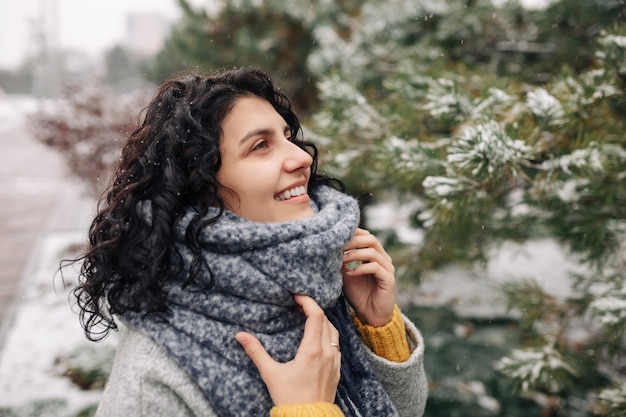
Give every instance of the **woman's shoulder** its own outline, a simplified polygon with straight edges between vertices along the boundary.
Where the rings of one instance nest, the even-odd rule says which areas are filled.
[[[119,343],[117,348],[112,377],[115,372],[128,374],[134,379],[141,379],[144,383],[147,381],[158,381],[160,384],[165,383],[169,386],[195,386],[187,374],[164,349],[149,337],[139,331],[128,328],[122,328]]]
[[[128,356],[132,356],[136,367],[142,367],[152,360],[162,360],[165,362],[171,360],[165,351],[160,347],[149,337],[137,330],[120,325],[120,336],[116,352],[116,360],[123,360]]]
[[[98,417],[113,416],[122,411],[127,415],[148,416],[174,415],[181,416],[202,416],[211,417],[215,416],[209,404],[198,387],[178,364],[153,340],[136,330],[124,328],[121,332],[113,368],[105,389],[97,414]]]

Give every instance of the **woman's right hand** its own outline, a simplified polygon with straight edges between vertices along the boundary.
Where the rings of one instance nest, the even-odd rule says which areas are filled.
[[[339,333],[326,317],[324,312],[312,298],[304,295],[295,295],[295,301],[302,309],[307,318],[305,323],[304,334],[295,356],[291,361],[284,363],[277,362],[269,355],[257,338],[251,334],[244,332],[236,333],[235,338],[242,346],[259,371],[273,401],[276,406],[284,405],[326,402],[333,403],[340,377],[341,354],[339,350]]]

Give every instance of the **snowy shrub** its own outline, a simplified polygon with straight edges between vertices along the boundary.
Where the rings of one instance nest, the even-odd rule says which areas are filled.
[[[598,171],[603,171],[603,164],[601,158],[601,152],[596,148],[596,144],[592,143],[585,148],[574,150],[572,153],[563,155],[557,158],[547,160],[543,162],[539,168],[547,172],[559,171],[568,174],[572,174],[573,171],[589,170]]]
[[[600,43],[604,48],[598,52],[598,56],[607,64],[615,68],[618,73],[622,75],[626,75],[626,36],[612,35],[607,35],[600,39]]]
[[[518,165],[531,158],[533,154],[533,149],[521,140],[509,137],[502,126],[495,121],[491,120],[474,126],[468,126],[462,127],[458,138],[448,149],[447,162],[456,170],[467,173],[473,178],[480,180],[486,177],[492,177],[498,173],[505,172],[514,178],[520,175],[521,169]]]
[[[423,182],[424,190],[425,194],[437,198],[447,199],[449,197],[453,197],[456,193],[464,192],[470,188],[471,188],[471,184],[464,184],[460,179],[443,177],[427,176]]]
[[[63,156],[72,173],[86,183],[88,193],[99,195],[108,184],[109,176],[112,168],[117,162],[125,137],[136,125],[139,113],[146,105],[149,97],[147,91],[139,90],[123,95],[114,96],[106,90],[104,86],[98,83],[85,83],[83,84],[69,85],[65,88],[62,99],[45,101],[36,113],[30,116],[32,131],[38,140],[60,152]]]
[[[506,375],[525,392],[532,391],[543,391],[551,393],[559,393],[565,386],[569,382],[570,376],[578,376],[578,374],[571,364],[566,361],[558,350],[554,347],[554,340],[547,340],[548,343],[542,347],[523,349],[517,349],[513,351],[507,356],[499,360],[495,365],[497,369]]]
[[[549,126],[554,125],[558,126],[564,122],[564,111],[560,102],[543,88],[538,88],[528,93],[527,98],[527,105],[531,112],[538,118],[539,122]]]
[[[556,3],[543,15],[504,6],[495,10],[481,0],[461,8],[451,3],[419,17],[408,9],[390,19],[370,1],[349,37],[320,31],[318,36],[325,44],[311,56],[319,58],[312,67],[320,81],[322,106],[309,125],[327,140],[326,166],[341,166],[340,173],[351,191],[370,195],[369,201],[395,196],[397,205],[412,198],[421,203],[415,206],[412,226],[419,231],[419,242],[404,242],[393,250],[409,263],[398,268],[400,279],[418,279],[419,273],[458,262],[489,261],[488,254],[504,242],[551,238],[558,242],[585,270],[571,277],[571,294],[557,299],[538,284],[552,279],[548,276],[531,277],[537,285],[524,283],[501,289],[512,314],[518,314],[520,326],[527,332],[519,347],[497,361],[496,369],[511,382],[521,396],[538,404],[546,414],[564,414],[581,407],[591,411],[619,397],[618,392],[609,390],[625,375],[621,364],[626,351],[623,291],[610,282],[611,271],[620,271],[626,240],[626,141],[626,44],[618,26],[613,35],[596,30],[597,38],[584,45],[597,45],[597,52],[578,49],[588,55],[587,67],[553,65],[553,72],[538,74],[549,67],[550,56],[566,57],[560,46],[541,43],[553,35],[555,16],[568,12],[573,19],[588,19],[592,10],[621,17],[626,11],[622,5],[590,1]],[[378,10],[379,22],[370,21],[371,10]],[[602,397],[591,395],[604,389]]]
[[[605,409],[603,415],[606,417],[623,417],[626,413],[626,382],[622,381],[612,388],[602,390],[598,395],[598,401]]]
[[[427,111],[433,118],[444,121],[455,122],[463,122],[471,115],[475,104],[466,96],[462,92],[458,91],[455,83],[451,80],[442,78],[437,80],[430,87],[426,96],[426,101],[421,110]]]

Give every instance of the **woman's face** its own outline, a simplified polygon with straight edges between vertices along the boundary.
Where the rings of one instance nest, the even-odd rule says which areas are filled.
[[[276,222],[296,220],[314,215],[310,202],[307,186],[311,172],[312,156],[290,141],[291,132],[286,122],[267,101],[258,97],[244,97],[237,100],[234,106],[222,123],[222,135],[220,147],[222,162],[216,178],[221,184],[234,192],[225,191],[221,193],[227,209],[246,219],[257,222]]]

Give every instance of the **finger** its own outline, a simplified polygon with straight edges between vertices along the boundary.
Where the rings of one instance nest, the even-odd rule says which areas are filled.
[[[344,262],[349,261],[354,261],[359,260],[364,261],[366,260],[375,261],[378,259],[382,261],[387,261],[386,257],[379,251],[375,247],[369,246],[363,246],[344,252]]]
[[[312,298],[305,295],[295,295],[294,298],[302,308],[307,318],[305,325],[304,333],[300,347],[313,349],[320,346],[324,351],[329,347],[336,349],[329,343],[339,343],[339,333],[337,330],[327,318],[323,310]]]
[[[318,341],[320,348],[320,353],[329,360],[330,360],[335,370],[334,377],[338,383],[340,376],[341,352],[339,333],[332,323],[326,318],[324,329],[321,337]]]
[[[385,269],[391,272],[395,269],[394,268],[392,260],[386,253],[382,253],[374,248],[368,247],[369,248],[354,249],[344,254],[343,263],[351,265],[353,270],[360,263],[377,263]]]
[[[386,259],[391,262],[391,257],[389,256],[380,242],[375,236],[370,234],[369,232],[365,231],[367,233],[360,233],[355,235],[343,248],[344,254],[352,252],[353,250],[367,248],[372,248],[378,252]]]
[[[323,323],[321,336],[317,340],[322,351],[326,352],[325,355],[329,355],[333,358],[336,358],[337,354],[340,353],[340,336],[339,332],[325,315],[324,318],[324,323]]]
[[[361,236],[364,236],[371,235],[369,231],[365,230],[366,229],[357,228],[355,232],[349,242],[345,245],[344,250],[344,251],[349,250],[355,247],[356,247],[354,243],[357,238]]]
[[[347,270],[343,273],[352,279],[363,276],[373,276],[378,287],[384,288],[393,286],[395,279],[395,273],[386,269],[376,263],[364,263],[352,269]]]
[[[325,321],[326,319],[323,309],[315,302],[315,300],[308,296],[300,294],[297,294],[293,296],[297,304],[301,307],[303,312],[306,317],[305,330],[303,338],[303,343],[306,339],[321,338]]]
[[[340,336],[338,331],[330,321],[329,322],[329,337],[330,343],[333,343],[337,345],[332,347],[336,348],[339,352],[340,350]]]
[[[276,364],[276,361],[270,356],[257,338],[251,334],[244,332],[240,332],[235,335],[235,339],[240,343],[246,353],[250,358],[262,375],[270,368]]]
[[[306,295],[302,294],[295,294],[294,297],[295,302],[299,305],[302,311],[306,317],[318,317],[324,315],[324,311],[317,303],[314,299]]]

